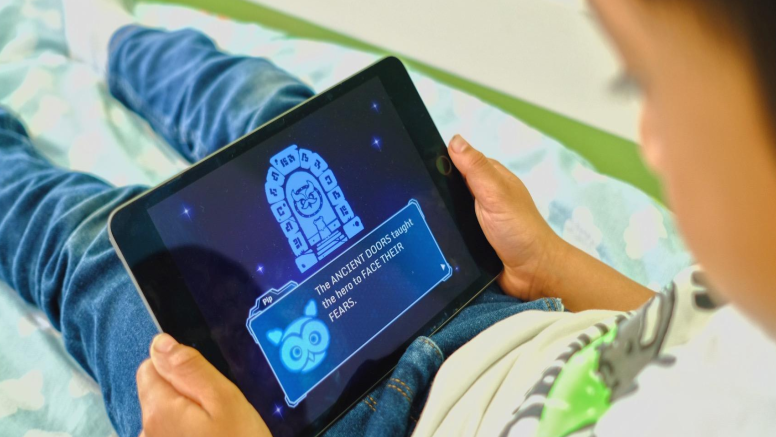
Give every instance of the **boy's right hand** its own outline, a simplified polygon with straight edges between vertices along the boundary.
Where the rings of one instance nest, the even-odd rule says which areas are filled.
[[[498,281],[505,293],[527,301],[548,297],[562,298],[564,306],[573,311],[592,309],[604,309],[624,311],[635,309],[644,304],[654,293],[561,239],[549,226],[538,211],[530,194],[519,178],[495,160],[490,160],[457,135],[451,141],[449,151],[452,160],[464,177],[475,199],[475,211],[485,235],[504,264],[504,270]]]
[[[499,279],[499,284],[506,293],[526,301],[545,297],[544,293],[547,280],[544,275],[557,257],[565,242],[551,229],[539,212],[530,194],[520,179],[498,162],[487,158],[457,134],[450,142],[449,153],[456,167],[464,177],[475,199],[475,211],[485,235],[504,264],[504,270]]]

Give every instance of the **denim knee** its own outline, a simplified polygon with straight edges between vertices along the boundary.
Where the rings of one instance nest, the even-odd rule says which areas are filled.
[[[11,132],[15,134],[20,135],[26,137],[28,136],[27,132],[23,125],[17,116],[13,114],[10,110],[0,105],[0,133]]]

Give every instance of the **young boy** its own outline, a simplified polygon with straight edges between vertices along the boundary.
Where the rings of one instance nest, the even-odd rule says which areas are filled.
[[[471,340],[448,358],[436,376],[414,435],[612,436],[617,435],[767,435],[776,430],[776,375],[770,371],[776,363],[776,182],[776,75],[776,6],[755,0],[592,0],[592,4],[622,56],[631,81],[639,85],[644,97],[643,144],[645,157],[665,181],[667,195],[688,244],[705,271],[682,271],[664,293],[656,295],[559,239],[544,222],[519,178],[457,136],[450,142],[450,155],[472,190],[480,223],[505,265],[499,283],[506,293],[519,299],[560,298],[573,313],[526,312],[505,319]],[[0,206],[11,205],[0,227],[16,224],[29,239],[0,250],[0,275],[32,301],[54,312],[73,353],[95,354],[104,360],[84,357],[82,362],[96,374],[110,406],[110,394],[126,396],[126,370],[140,360],[151,331],[143,331],[127,340],[129,350],[115,351],[96,337],[105,328],[109,337],[122,326],[121,317],[99,316],[117,327],[87,326],[81,319],[101,286],[111,301],[90,308],[110,309],[122,304],[141,315],[133,298],[113,290],[132,290],[104,238],[104,216],[111,206],[130,194],[53,169],[34,157],[39,181],[51,181],[55,201],[80,214],[80,221],[61,218],[63,228],[38,238],[41,229],[56,228],[24,207],[37,198],[0,193]],[[150,358],[136,371],[144,436],[269,436],[263,421],[238,389],[194,351],[164,334],[154,338]],[[217,131],[222,114],[211,114],[215,127],[197,125],[196,118],[170,119],[166,115],[193,109],[148,90],[153,78],[139,77],[129,69],[132,59],[161,60],[166,47],[176,40],[130,25],[112,36],[110,56],[101,54],[107,38],[88,38],[73,50],[99,66],[109,59],[111,92],[148,119],[172,144],[196,157],[230,137]],[[328,432],[333,435],[393,435],[411,430],[412,415],[382,413],[382,398],[371,398],[354,408]],[[5,121],[11,133],[0,139],[0,180],[24,184],[24,174],[6,170],[6,163],[24,164],[33,159],[22,129]],[[60,258],[41,275],[11,260],[52,256],[23,254],[35,242]],[[132,410],[112,415],[123,436],[137,430],[138,419]],[[297,100],[306,94],[289,79],[282,88]],[[416,393],[404,393],[409,404],[422,407],[423,398]],[[68,183],[76,183],[88,195],[68,196]],[[238,61],[209,51],[205,61]],[[201,142],[180,133],[191,122]],[[439,353],[432,339],[424,339],[427,354]],[[80,338],[65,331],[69,325],[78,335],[93,334],[94,338]],[[110,358],[124,358],[129,364],[101,362]],[[88,290],[71,290],[72,279]],[[205,53],[182,45],[191,55]],[[133,405],[126,397],[117,405]],[[383,389],[385,397],[399,390]]]

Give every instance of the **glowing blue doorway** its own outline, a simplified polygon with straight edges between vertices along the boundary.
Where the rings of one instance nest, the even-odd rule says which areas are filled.
[[[364,229],[362,221],[353,212],[327,163],[317,154],[305,149],[299,149],[297,145],[291,145],[271,158],[265,189],[266,195],[272,211],[288,241],[300,272],[306,271]]]

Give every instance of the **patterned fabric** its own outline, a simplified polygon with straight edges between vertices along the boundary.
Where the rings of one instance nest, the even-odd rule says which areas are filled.
[[[539,380],[527,394],[524,401],[515,411],[514,416],[502,432],[502,436],[520,436],[535,435],[539,437],[594,436],[596,424],[615,402],[638,391],[637,377],[649,364],[670,367],[675,363],[675,357],[666,353],[666,349],[686,342],[705,327],[721,303],[715,301],[713,290],[709,289],[703,272],[691,267],[679,273],[673,282],[637,311],[618,315],[609,321],[598,323],[580,334],[569,346],[545,371]]]
[[[669,281],[679,269],[692,263],[677,235],[669,212],[634,188],[596,173],[583,159],[554,141],[490,106],[418,74],[411,75],[445,139],[459,132],[490,156],[500,160],[526,182],[544,216],[561,236],[636,280],[654,288]],[[37,147],[57,165],[93,173],[117,185],[158,183],[186,166],[183,161],[136,116],[110,97],[102,79],[86,66],[69,60],[62,30],[61,6],[58,0],[5,0],[0,6],[0,103],[16,112],[25,123]],[[113,436],[97,387],[64,352],[60,338],[41,314],[22,303],[14,291],[0,283],[0,427],[3,436],[18,437]],[[298,40],[252,25],[239,24],[181,7],[142,4],[134,11],[142,24],[177,29],[188,25],[211,35],[226,51],[268,57],[280,67],[297,75],[317,90],[325,89],[376,60],[377,56],[319,42]]]

